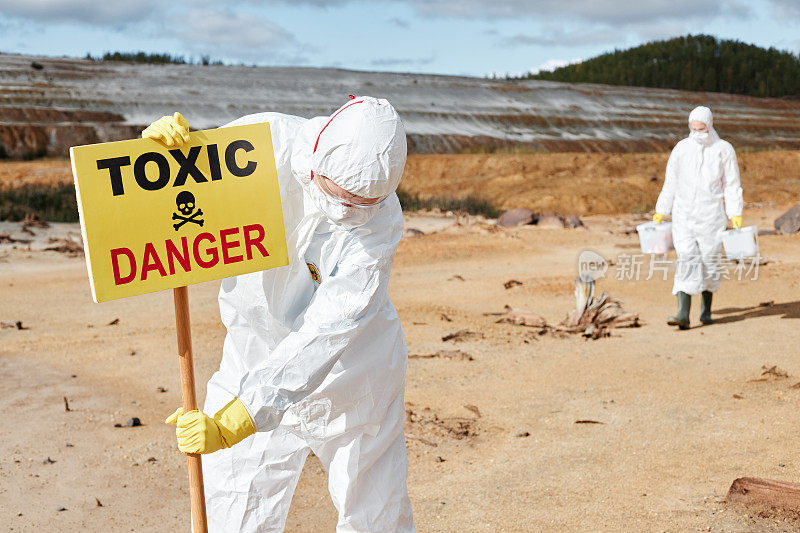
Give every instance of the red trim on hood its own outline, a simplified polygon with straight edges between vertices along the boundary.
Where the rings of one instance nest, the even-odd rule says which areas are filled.
[[[336,113],[330,117],[329,121],[325,124],[319,133],[313,149],[312,154],[316,152],[321,136],[324,131],[336,116],[349,107],[356,104],[365,102],[363,100],[359,100],[351,102],[340,109]],[[311,172],[311,180],[315,179],[314,178],[314,174],[312,169]]]

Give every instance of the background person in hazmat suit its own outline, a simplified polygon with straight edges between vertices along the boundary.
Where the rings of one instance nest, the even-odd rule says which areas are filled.
[[[668,160],[664,184],[657,201],[654,221],[660,224],[671,212],[673,240],[677,255],[673,292],[678,298],[678,315],[668,318],[668,324],[684,329],[689,327],[691,295],[701,294],[701,323],[708,324],[712,323],[711,312],[712,296],[721,284],[721,253],[722,235],[730,218],[733,228],[741,228],[743,202],[737,158],[733,146],[719,137],[713,127],[713,118],[710,108],[699,106],[689,114],[690,135],[675,146]]]
[[[296,484],[309,451],[313,451],[329,475],[329,491],[338,513],[338,532],[406,532],[415,531],[406,485],[407,461],[403,427],[405,415],[403,395],[407,353],[405,337],[387,290],[391,265],[403,231],[403,216],[396,193],[407,155],[406,136],[402,122],[388,101],[367,97],[354,98],[329,117],[306,119],[274,113],[249,114],[227,126],[269,122],[282,197],[290,264],[286,267],[224,279],[219,294],[220,316],[227,329],[220,368],[209,381],[204,411],[176,412],[166,420],[175,424],[180,451],[203,454],[204,481],[210,532],[251,532],[282,531]],[[186,121],[176,113],[152,124],[142,135],[178,147],[189,137]]]

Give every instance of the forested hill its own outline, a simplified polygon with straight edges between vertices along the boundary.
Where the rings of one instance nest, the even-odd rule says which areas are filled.
[[[528,78],[566,82],[578,82],[729,93],[765,97],[776,97],[800,95],[800,58],[792,53],[771,48],[767,49],[731,40],[720,40],[708,35],[690,35],[663,41],[656,41],[626,50],[618,50],[578,63],[559,68],[552,71],[529,75]]]

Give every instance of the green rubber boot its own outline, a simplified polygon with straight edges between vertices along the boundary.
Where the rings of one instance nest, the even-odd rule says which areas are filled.
[[[682,330],[689,329],[690,325],[689,317],[691,304],[691,296],[684,292],[677,292],[678,307],[678,311],[676,315],[668,318],[667,325],[677,325]]]
[[[709,291],[703,291],[701,295],[701,311],[700,320],[702,324],[707,325],[712,324],[713,320],[711,317],[711,310],[713,293]]]

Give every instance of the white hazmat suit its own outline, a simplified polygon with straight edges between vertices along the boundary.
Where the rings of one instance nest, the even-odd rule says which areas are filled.
[[[677,261],[672,294],[682,292],[692,295],[707,291],[714,292],[719,288],[721,281],[720,267],[722,236],[729,218],[742,215],[743,201],[736,153],[730,143],[720,139],[713,127],[713,118],[710,108],[699,106],[690,113],[689,122],[698,121],[708,125],[708,136],[693,134],[679,142],[672,151],[667,164],[665,181],[656,205],[656,212],[665,215],[672,214],[673,240],[677,255]]]
[[[273,113],[250,114],[227,125],[270,123],[285,217],[290,265],[282,268],[224,279],[219,295],[220,313],[227,330],[220,367],[209,382],[204,412],[215,412],[236,396],[247,407],[258,433],[229,448],[202,457],[210,532],[282,532],[297,480],[309,452],[313,451],[329,475],[329,491],[339,514],[337,532],[407,532],[415,530],[406,485],[407,460],[403,426],[405,415],[403,395],[407,353],[406,342],[397,312],[389,300],[387,284],[397,245],[403,233],[403,216],[395,191],[406,160],[406,138],[402,123],[388,101],[358,96],[329,117],[306,119]],[[345,207],[321,194],[312,177],[324,176],[351,193],[370,198],[387,198],[374,207]]]

